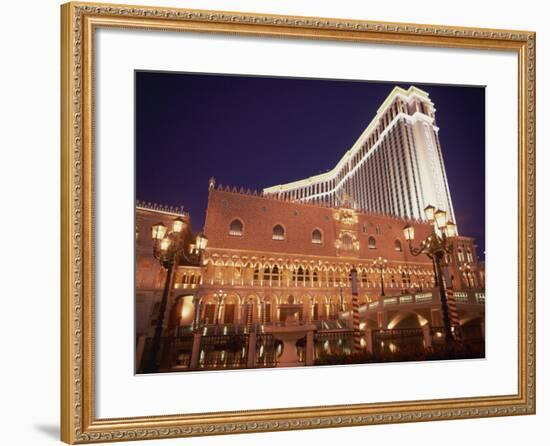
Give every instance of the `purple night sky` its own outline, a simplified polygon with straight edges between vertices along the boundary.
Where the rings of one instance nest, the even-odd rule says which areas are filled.
[[[183,207],[190,213],[194,231],[202,230],[206,209],[209,177],[214,176],[218,184],[261,190],[265,187],[297,180],[330,170],[361,134],[394,86],[409,87],[410,83],[264,77],[135,71],[136,199]],[[460,233],[476,239],[479,259],[485,258],[485,88],[477,86],[453,86],[413,83],[428,92],[437,109],[436,117],[449,185]]]

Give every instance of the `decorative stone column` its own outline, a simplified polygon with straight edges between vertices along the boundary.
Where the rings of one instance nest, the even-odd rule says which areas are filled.
[[[192,330],[197,330],[199,325],[200,313],[201,306],[200,303],[200,297],[196,294],[195,294],[192,301],[193,303],[194,308],[193,323]]]
[[[216,317],[215,321],[216,325],[218,325],[223,322],[223,317],[224,299],[224,295],[222,294],[221,296],[217,296],[218,304],[216,313]]]
[[[247,367],[250,368],[254,368],[256,365],[256,335],[255,331],[251,331],[248,336],[247,362]]]
[[[425,324],[422,328],[425,349],[430,349],[432,346],[432,340],[430,331],[430,326],[429,324]]]
[[[308,332],[306,338],[306,366],[309,366],[314,365],[314,334],[313,330],[309,331]]]
[[[364,337],[366,345],[366,349],[369,353],[373,354],[374,350],[372,329],[368,327],[366,327],[364,333]]]
[[[387,329],[388,324],[388,320],[387,311],[383,310],[384,311],[379,311],[377,314],[378,328],[383,329]],[[380,300],[380,305],[383,305],[383,300]]]
[[[236,315],[236,325],[240,325],[241,324],[242,316],[242,304],[239,297],[236,302],[237,302]]]
[[[201,340],[202,336],[200,332],[195,332],[194,334],[193,332],[193,337],[192,350],[190,362],[190,369],[195,370],[198,368],[200,355]]]

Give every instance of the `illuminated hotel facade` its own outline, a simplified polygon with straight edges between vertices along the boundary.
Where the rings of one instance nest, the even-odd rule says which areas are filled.
[[[340,205],[345,195],[351,196],[357,208],[362,212],[389,215],[410,219],[424,219],[423,208],[429,204],[448,212],[452,221],[456,222],[444,165],[435,117],[436,109],[427,92],[411,86],[407,91],[396,86],[379,108],[376,115],[355,143],[344,155],[333,169],[325,173],[290,183],[264,188],[263,195],[310,203],[326,203],[333,207]]]
[[[297,330],[302,330],[303,345],[295,344],[300,365],[313,365],[322,360],[324,354],[352,354],[351,341],[354,334],[350,314],[353,304],[351,270],[357,270],[357,298],[361,347],[378,356],[403,349],[401,333],[408,332],[418,348],[427,348],[439,339],[443,322],[439,292],[436,286],[432,261],[425,255],[415,257],[410,253],[403,235],[403,225],[413,224],[418,238],[427,237],[431,231],[429,223],[357,211],[350,206],[331,207],[283,200],[223,187],[211,184],[204,231],[209,241],[200,266],[177,266],[170,281],[169,299],[164,318],[164,334],[171,344],[167,349],[163,371],[198,369],[274,367],[280,365],[273,331],[286,326],[289,307],[296,313]],[[190,219],[185,213],[159,212],[142,205],[137,210],[138,232],[136,275],[136,355],[138,372],[148,342],[159,317],[159,306],[167,271],[152,258],[152,244],[148,232],[153,224],[163,222],[168,228],[174,218]],[[447,257],[448,287],[453,289],[456,302],[456,319],[452,322],[477,343],[483,338],[485,317],[484,266],[477,258],[475,242],[472,238],[460,235],[452,238],[452,254]],[[224,346],[232,342],[239,346],[238,351]],[[380,259],[385,267],[378,268]]]
[[[158,318],[163,321],[163,371],[223,368],[245,368],[316,364],[327,354],[351,354],[357,335],[361,338],[361,348],[378,358],[410,348],[411,342],[425,353],[439,338],[443,321],[439,288],[435,284],[434,263],[426,254],[412,255],[402,229],[407,224],[415,227],[416,241],[428,238],[434,229],[424,218],[424,208],[428,203],[446,211],[449,219],[455,221],[435,120],[435,109],[426,92],[413,87],[406,90],[395,88],[379,109],[377,115],[356,143],[330,172],[300,181],[265,189],[259,193],[220,185],[212,178],[209,183],[204,232],[209,242],[199,265],[177,265],[169,279],[168,303],[164,315],[158,314],[167,272],[152,256],[151,226],[160,222],[169,228],[175,218],[185,220],[190,228],[190,216],[182,211],[139,202],[136,209],[136,370],[139,371]],[[485,286],[484,263],[479,261],[474,238],[457,234],[449,240],[451,248],[445,259],[445,286],[453,305],[453,327],[463,333],[466,340],[483,344],[485,313]],[[280,330],[295,330],[297,342],[281,349]],[[286,351],[296,349],[295,362],[282,361]],[[356,276],[357,293],[352,295],[352,270]]]

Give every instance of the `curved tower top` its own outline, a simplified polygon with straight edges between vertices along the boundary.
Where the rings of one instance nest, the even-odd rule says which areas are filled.
[[[333,169],[325,173],[285,184],[264,188],[263,195],[311,203],[327,203],[335,207],[341,205],[344,197],[349,196],[360,211],[391,215],[403,218],[425,220],[424,207],[430,204],[446,211],[452,220],[456,222],[438,135],[439,130],[435,118],[436,109],[427,92],[413,86],[406,90],[399,87],[394,88],[378,109],[376,115],[353,145],[343,156]]]

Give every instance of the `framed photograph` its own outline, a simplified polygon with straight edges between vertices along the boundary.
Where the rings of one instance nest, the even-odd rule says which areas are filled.
[[[535,413],[535,40],[533,32],[83,3],[62,5],[62,424],[61,439],[70,444],[529,414]]]

